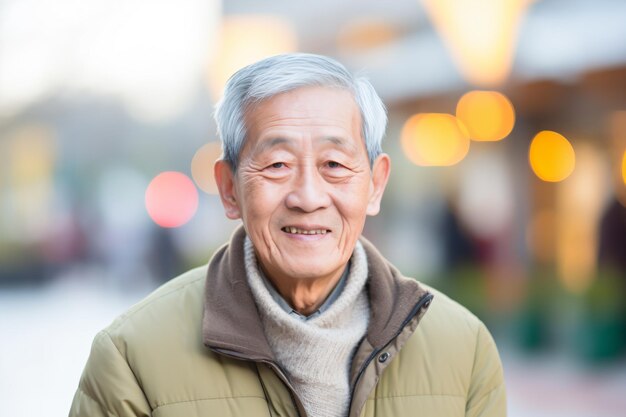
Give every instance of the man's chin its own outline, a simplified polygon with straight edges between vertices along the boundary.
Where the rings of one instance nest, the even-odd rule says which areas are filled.
[[[329,262],[325,262],[322,264],[311,264],[311,256],[309,258],[300,262],[293,260],[288,268],[285,268],[285,275],[298,280],[313,280],[329,276],[334,270]],[[324,259],[328,260],[328,257],[322,257],[318,259]]]

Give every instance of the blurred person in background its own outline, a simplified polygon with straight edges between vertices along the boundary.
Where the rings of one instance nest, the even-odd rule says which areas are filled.
[[[243,223],[207,264],[171,280],[124,314],[96,336],[70,411],[70,416],[280,416],[406,416],[418,414],[436,416],[505,416],[506,406],[503,374],[497,349],[486,327],[471,313],[436,290],[404,276],[361,235],[367,215],[377,215],[390,172],[390,159],[380,148],[387,122],[384,105],[367,80],[353,76],[339,63],[326,57],[307,54],[290,54],[271,57],[245,67],[232,76],[216,109],[216,119],[224,153],[215,165],[215,175],[226,216]]]

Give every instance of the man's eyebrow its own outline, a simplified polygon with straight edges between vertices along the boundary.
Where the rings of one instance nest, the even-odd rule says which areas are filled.
[[[283,137],[274,137],[274,138],[263,140],[258,143],[255,151],[259,154],[279,145],[285,144],[289,147],[295,146],[293,140]],[[352,142],[344,138],[336,136],[325,136],[317,139],[316,142],[329,142],[340,147],[352,152],[356,151],[356,148]]]

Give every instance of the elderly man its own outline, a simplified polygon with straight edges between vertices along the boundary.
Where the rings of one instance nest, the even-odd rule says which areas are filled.
[[[229,81],[215,113],[224,156],[215,165],[215,175],[227,218],[243,220],[229,242],[215,253],[208,265],[189,271],[155,291],[97,335],[71,409],[70,416],[222,416],[502,416],[506,415],[504,380],[497,350],[487,328],[472,314],[442,294],[400,274],[361,234],[367,215],[377,215],[390,171],[390,158],[380,150],[386,123],[385,108],[367,80],[353,77],[342,65],[328,58],[304,53],[271,57],[240,70]]]

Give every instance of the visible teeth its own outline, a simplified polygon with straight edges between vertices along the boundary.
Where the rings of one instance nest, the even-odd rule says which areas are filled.
[[[327,230],[325,229],[305,230],[294,227],[288,226],[283,228],[285,229],[284,230],[289,233],[294,234],[302,234],[309,235],[322,234],[322,235],[327,233]]]

